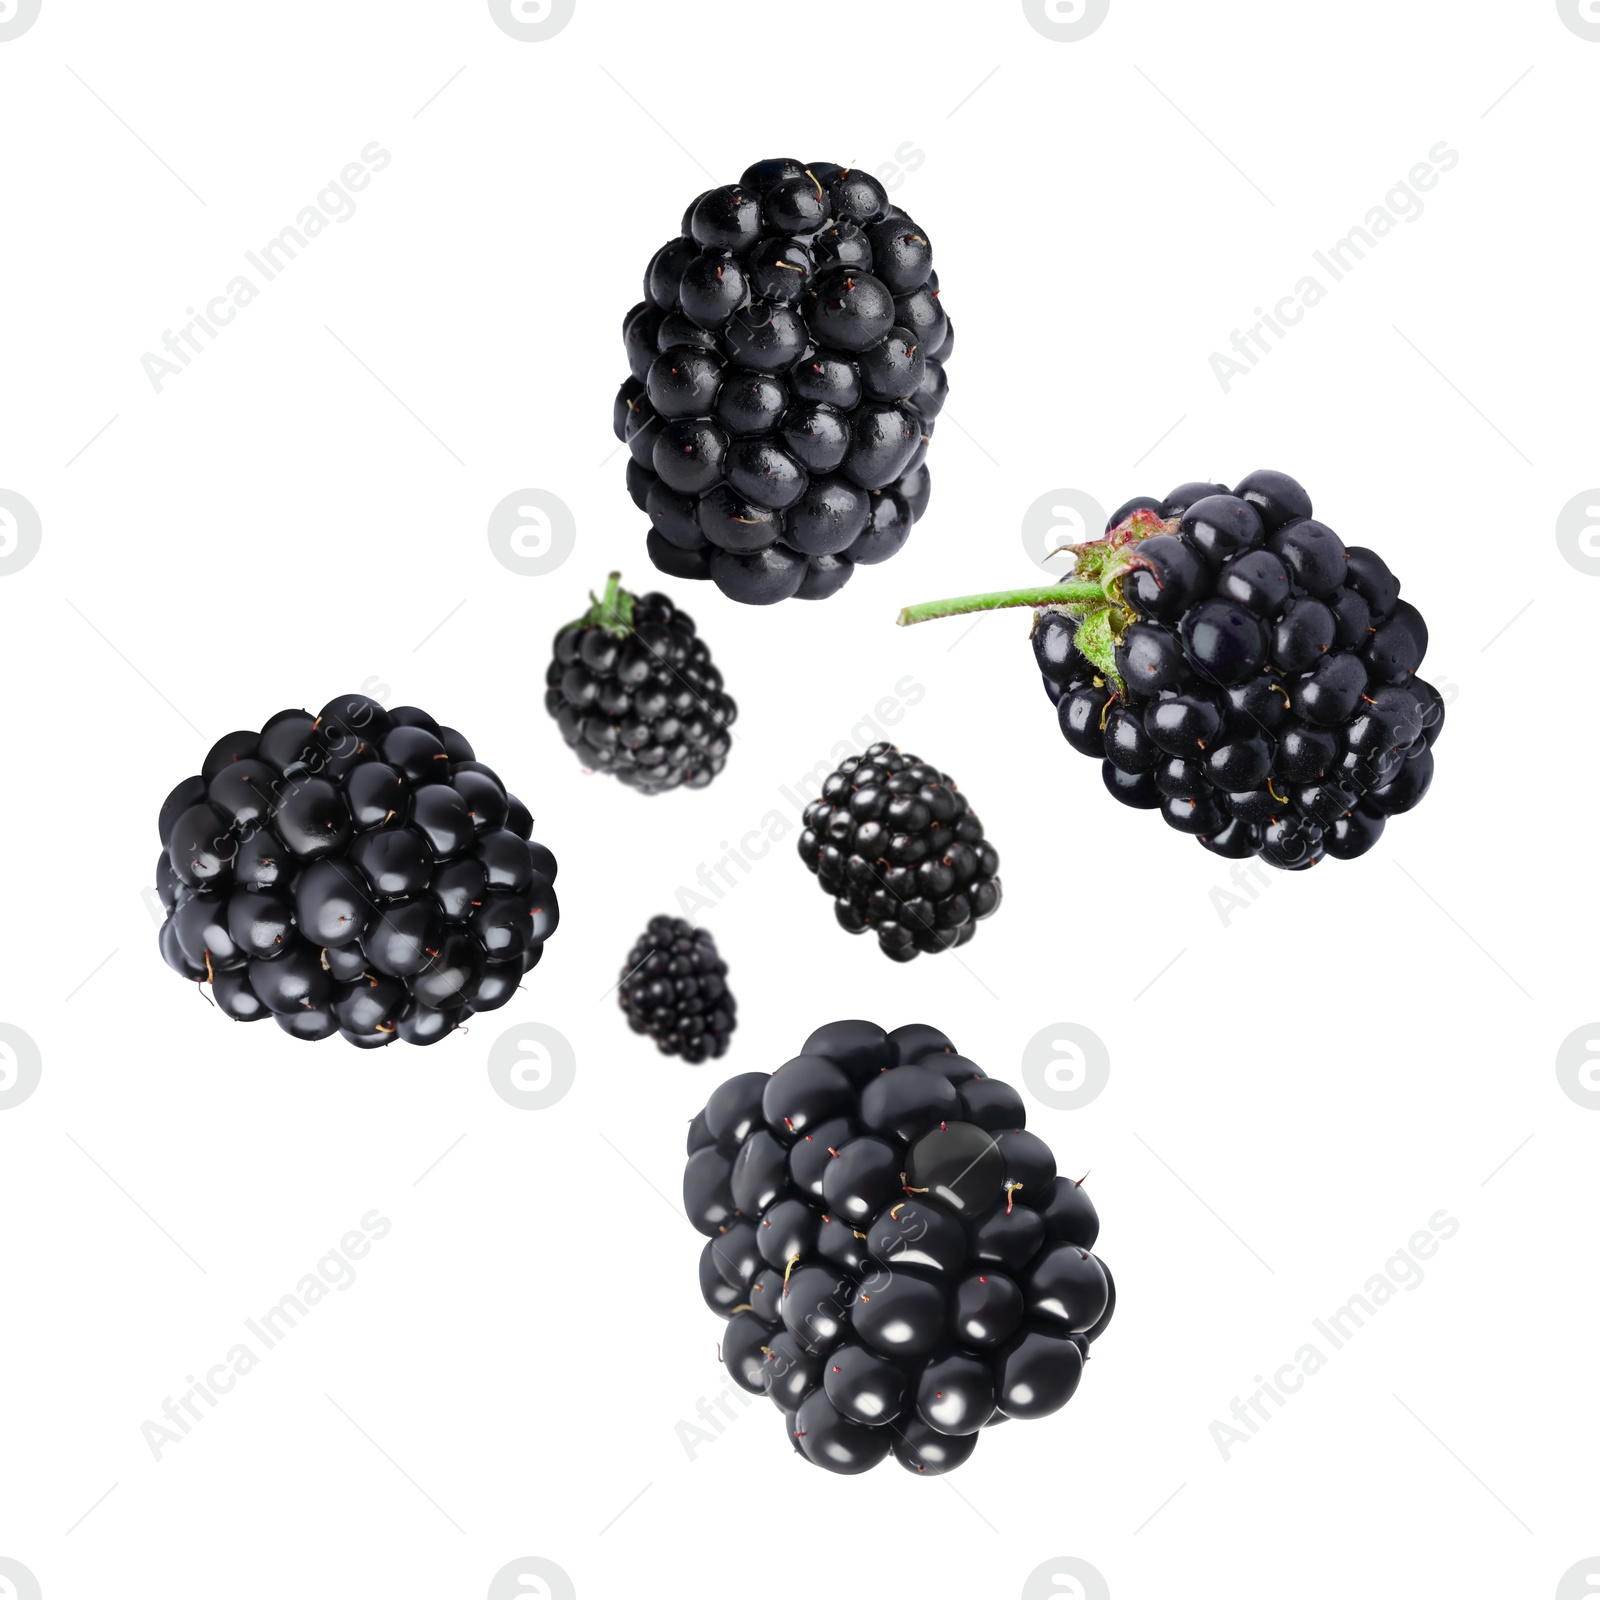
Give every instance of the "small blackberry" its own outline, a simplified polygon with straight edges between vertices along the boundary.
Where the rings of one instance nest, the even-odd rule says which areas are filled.
[[[981,823],[949,776],[882,741],[860,756],[848,757],[823,784],[821,797],[805,808],[798,853],[824,889],[834,895],[837,920],[849,933],[876,932],[880,949],[894,961],[909,962],[920,952],[933,953],[965,944],[975,935],[977,922],[994,912],[1001,898],[997,851],[984,838]]]
[[[1058,1175],[1050,1147],[1025,1129],[1024,1103],[1014,1087],[987,1076],[935,1029],[916,1023],[887,1033],[868,1021],[840,1021],[821,1028],[776,1073],[743,1073],[722,1083],[690,1126],[683,1194],[689,1220],[707,1239],[700,1258],[699,1283],[708,1307],[726,1320],[719,1354],[734,1382],[778,1406],[795,1447],[812,1463],[843,1475],[867,1471],[890,1455],[917,1475],[937,1476],[969,1459],[982,1429],[1012,1419],[1039,1419],[1065,1406],[1077,1388],[1090,1347],[1113,1318],[1116,1290],[1109,1270],[1093,1253],[1100,1222],[1082,1183]]]
[[[756,162],[736,184],[705,192],[690,205],[678,236],[657,250],[644,275],[644,298],[624,319],[623,341],[631,372],[614,401],[614,429],[631,453],[626,479],[634,501],[652,522],[646,548],[658,568],[675,577],[712,580],[730,598],[749,604],[828,597],[843,587],[857,564],[885,561],[900,549],[929,500],[924,456],[947,390],[943,366],[954,346],[926,236],[866,172],[781,159]]]
[[[547,674],[546,709],[558,721],[563,737],[587,769],[606,772],[650,795],[682,786],[704,788],[723,769],[731,743],[727,730],[738,714],[734,701],[722,691],[723,680],[691,618],[659,592],[635,596],[620,588],[620,573],[611,573],[605,591],[586,614],[557,633]]]
[[[719,957],[712,934],[680,918],[655,916],[630,952],[619,983],[619,1002],[634,1033],[649,1034],[663,1054],[680,1056],[687,1064],[696,1065],[724,1054],[736,1024],[736,1003],[727,985],[727,964]]]
[[[1389,817],[1416,807],[1430,787],[1446,701],[1418,673],[1428,644],[1428,626],[1379,555],[1344,541],[1312,515],[1311,499],[1293,478],[1263,469],[1235,486],[1187,482],[1162,500],[1136,499],[1112,514],[1103,537],[1075,547],[1075,573],[1061,585],[916,605],[901,612],[900,623],[1008,606],[1036,607],[1031,644],[1067,744],[1101,762],[1105,787],[1125,805],[1159,811],[1169,825],[1225,858],[1257,856],[1287,871],[1362,855],[1378,841]]]
[[[509,1002],[557,926],[556,861],[549,849],[530,840],[532,817],[461,735],[414,707],[385,708],[361,694],[338,696],[315,719],[305,710],[281,710],[258,731],[232,733],[212,746],[200,773],[176,786],[161,808],[157,887],[168,914],[160,932],[161,955],[187,980],[210,985],[217,1008],[236,1021],[275,1019],[293,1037],[316,1041],[337,1032],[360,1047],[436,1043],[473,1015]]]

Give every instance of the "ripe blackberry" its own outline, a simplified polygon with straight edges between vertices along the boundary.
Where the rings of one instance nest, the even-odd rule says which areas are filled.
[[[556,861],[549,849],[531,840],[532,817],[459,733],[412,706],[386,709],[364,695],[338,696],[315,718],[303,710],[281,710],[259,730],[232,733],[212,746],[200,773],[177,785],[161,808],[157,886],[168,915],[159,933],[162,956],[187,979],[210,986],[217,1007],[236,1021],[272,1017],[293,1037],[316,1041],[337,1032],[358,1047],[437,1043],[474,1013],[500,1008],[512,997],[557,927]]]
[[[732,742],[727,730],[738,714],[734,701],[722,691],[723,680],[691,618],[659,592],[636,596],[620,588],[620,573],[611,573],[603,597],[593,600],[588,612],[556,633],[544,704],[586,769],[610,773],[626,784],[651,795],[682,786],[704,788],[723,769]]]
[[[849,933],[876,932],[880,949],[894,961],[909,962],[920,952],[933,953],[965,944],[975,935],[977,922],[993,913],[1001,899],[997,852],[984,838],[981,822],[949,776],[881,741],[861,756],[848,757],[823,784],[821,797],[805,808],[798,853],[824,889],[834,895],[837,920]]]
[[[985,1425],[1050,1415],[1073,1397],[1092,1342],[1112,1320],[1116,1293],[1109,1270],[1092,1253],[1100,1223],[1083,1185],[1058,1175],[1051,1149],[1026,1129],[1023,1101],[1014,1088],[985,1074],[935,1029],[917,1023],[888,1032],[867,1021],[840,1021],[821,1028],[776,1073],[744,1073],[722,1083],[690,1126],[683,1190],[686,1213],[706,1239],[698,1269],[703,1298],[727,1322],[719,1353],[735,1383],[776,1403],[799,1451],[815,1464],[846,1475],[868,1470],[891,1454],[912,1472],[936,1476],[966,1461]]]
[[[614,429],[631,450],[626,479],[633,499],[652,521],[646,548],[657,567],[675,577],[712,580],[732,599],[749,604],[830,597],[848,581],[856,564],[884,562],[901,548],[929,498],[924,458],[947,387],[943,366],[954,346],[926,236],[870,175],[852,169],[778,159],[753,164],[738,183],[699,195],[683,218],[681,234],[657,250],[644,275],[644,298],[624,319],[623,340],[631,372],[615,400]]]
[[[1313,513],[1305,489],[1282,473],[1262,470],[1235,486],[1188,482],[1161,500],[1131,500],[1110,517],[1104,537],[1075,547],[1075,574],[1064,584],[909,607],[902,624],[1001,606],[1034,606],[1034,655],[1068,745],[1101,761],[1104,784],[1115,798],[1134,808],[1158,810],[1169,825],[1225,858],[1257,856],[1286,871],[1362,855],[1378,841],[1390,816],[1413,809],[1429,790],[1445,703],[1438,690],[1417,675],[1428,644],[1428,627],[1379,555],[1345,543]]]
[[[633,1031],[651,1036],[663,1054],[680,1056],[687,1064],[696,1065],[725,1053],[736,1022],[736,1003],[727,986],[727,965],[719,956],[711,932],[693,927],[685,919],[655,916],[630,952],[619,983],[619,1002]]]

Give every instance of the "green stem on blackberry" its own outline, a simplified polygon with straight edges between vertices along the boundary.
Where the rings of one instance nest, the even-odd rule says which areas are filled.
[[[922,603],[904,608],[896,619],[901,627],[941,618],[1005,608],[1062,609],[1076,621],[1075,643],[1080,654],[1090,662],[1116,695],[1124,691],[1116,660],[1117,643],[1130,615],[1120,597],[1119,579],[1127,568],[1127,561],[1115,562],[1116,552],[1106,549],[1104,569],[1095,576],[1044,587],[1020,589]]]
[[[897,620],[901,627],[933,619],[1006,608],[1060,609],[1076,622],[1073,645],[1117,696],[1125,692],[1116,661],[1117,646],[1126,627],[1136,618],[1122,594],[1122,580],[1129,571],[1149,564],[1137,548],[1146,538],[1175,531],[1176,519],[1164,519],[1151,510],[1141,509],[1130,514],[1098,539],[1062,547],[1075,557],[1071,580],[1051,586],[1011,590],[918,604],[902,609]]]
[[[997,609],[1092,603],[1105,598],[1104,586],[1099,582],[1077,582],[1044,587],[1010,590],[922,603],[903,608],[896,619],[899,626],[907,626],[929,620]]]
[[[609,574],[603,595],[597,598],[591,593],[591,608],[575,626],[597,626],[617,637],[625,637],[632,631],[634,596],[621,588],[621,572],[614,571]]]

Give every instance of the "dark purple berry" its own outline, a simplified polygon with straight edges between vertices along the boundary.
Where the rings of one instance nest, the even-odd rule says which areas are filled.
[[[929,503],[930,479],[923,458],[948,389],[943,368],[952,344],[927,237],[867,172],[780,157],[752,163],[738,183],[703,192],[684,213],[683,234],[655,251],[644,276],[645,299],[624,320],[630,374],[613,401],[613,428],[628,448],[626,479],[633,502],[650,517],[646,548],[655,566],[679,578],[713,581],[729,597],[748,604],[827,598],[844,586],[857,566],[881,563],[898,551]],[[819,476],[840,481],[819,489]]]
[[[835,901],[836,920],[850,933],[876,932],[881,952],[899,962],[962,945],[975,935],[977,923],[995,910],[1001,898],[997,851],[985,838],[979,820],[949,776],[882,741],[860,756],[849,757],[823,783],[821,796],[805,808],[799,846],[801,859]]]
[[[727,969],[708,930],[692,928],[684,919],[661,916],[653,918],[625,961],[618,987],[619,1002],[633,1031],[650,1036],[663,1054],[678,1056],[692,1066],[724,1054],[736,1022],[736,1005],[727,985]]]
[[[314,716],[301,710],[278,713],[257,734],[231,735],[208,754],[209,785],[197,776],[173,792],[159,819],[164,847],[156,878],[169,915],[159,937],[163,956],[188,979],[212,985],[218,1009],[238,1022],[276,1016],[284,1032],[311,1041],[339,1034],[358,1047],[437,1042],[471,1017],[509,1002],[558,924],[554,856],[528,839],[532,820],[461,735],[411,706],[386,710],[364,695],[345,695]]]
[[[937,1475],[967,1460],[982,1429],[1006,1420],[1045,1416],[1067,1402],[1082,1376],[1085,1352],[1111,1322],[1116,1296],[1110,1272],[1092,1253],[1100,1223],[1082,1185],[1057,1176],[1049,1147],[1022,1128],[1023,1100],[961,1056],[938,1031],[915,1024],[888,1035],[870,1023],[849,1020],[816,1030],[800,1055],[772,1074],[744,1073],[721,1084],[690,1126],[683,1189],[685,1212],[707,1240],[697,1263],[701,1297],[725,1322],[719,1355],[736,1385],[775,1401],[794,1446],[813,1464],[847,1475],[869,1470],[890,1451],[911,1472]],[[957,1092],[984,1101],[1010,1125],[996,1135],[960,1117]]]
[[[659,592],[636,596],[621,588],[619,575],[612,574],[604,594],[593,602],[588,613],[556,634],[546,677],[545,707],[585,769],[614,775],[629,786],[651,795],[679,787],[704,788],[724,767],[731,745],[730,729],[738,711],[693,620]],[[685,531],[673,528],[675,540]]]

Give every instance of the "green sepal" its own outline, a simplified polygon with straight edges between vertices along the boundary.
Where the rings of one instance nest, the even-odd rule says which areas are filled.
[[[583,616],[568,624],[567,628],[598,627],[618,638],[625,638],[633,631],[634,595],[620,587],[620,572],[610,572],[603,595],[597,597],[591,590],[590,597],[591,605]]]
[[[1053,586],[1025,588],[921,603],[903,608],[897,620],[903,626],[940,618],[1012,607],[1034,607],[1036,627],[1040,616],[1055,611],[1076,620],[1075,645],[1115,696],[1125,696],[1125,686],[1116,665],[1116,649],[1123,632],[1137,617],[1121,593],[1126,574],[1148,564],[1137,548],[1144,539],[1159,533],[1172,533],[1178,528],[1178,518],[1166,519],[1148,508],[1132,513],[1098,539],[1060,547],[1074,556],[1074,572]]]
[[[1081,617],[1074,638],[1074,644],[1079,653],[1091,662],[1118,694],[1122,693],[1122,684],[1115,657],[1117,631],[1113,619],[1113,611],[1109,605],[1086,608],[1087,614]]]

